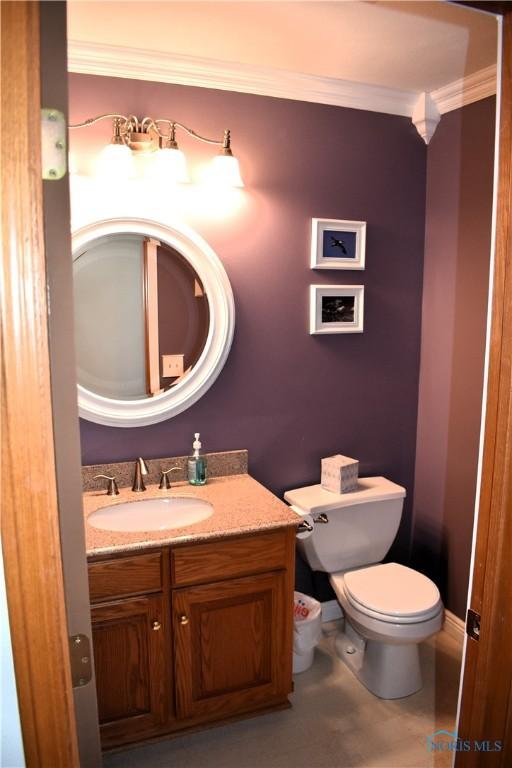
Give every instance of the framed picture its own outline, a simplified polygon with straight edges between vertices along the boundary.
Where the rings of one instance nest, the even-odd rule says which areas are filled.
[[[357,333],[363,332],[364,302],[364,285],[310,285],[310,334]]]
[[[312,218],[311,269],[355,269],[362,270],[365,266],[366,221],[352,221]]]

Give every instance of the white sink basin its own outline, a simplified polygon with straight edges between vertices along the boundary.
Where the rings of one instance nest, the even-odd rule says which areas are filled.
[[[148,531],[165,530],[184,527],[197,523],[210,517],[213,513],[213,506],[206,501],[189,497],[168,497],[160,499],[146,499],[107,506],[97,510],[89,515],[88,521],[93,527],[105,530],[116,531]]]

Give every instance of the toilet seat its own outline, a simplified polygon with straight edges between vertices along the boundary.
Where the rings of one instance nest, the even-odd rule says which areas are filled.
[[[341,590],[346,599],[354,609],[365,615],[378,620],[398,624],[409,624],[427,621],[436,616],[443,609],[439,591],[434,583],[427,577],[408,567],[394,563],[387,563],[347,572],[332,573],[329,579],[338,596]]]

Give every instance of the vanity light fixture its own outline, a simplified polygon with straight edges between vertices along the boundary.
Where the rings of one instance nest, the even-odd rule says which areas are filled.
[[[150,173],[163,181],[183,183],[189,181],[185,156],[178,146],[176,138],[176,129],[180,129],[199,141],[219,147],[219,154],[213,159],[206,180],[221,186],[243,187],[238,161],[231,151],[231,135],[229,130],[225,130],[221,140],[207,139],[181,123],[164,118],[156,119],[145,117],[140,120],[135,115],[103,114],[69,126],[70,129],[88,127],[102,120],[108,119],[112,120],[112,140],[102,151],[99,167],[100,173],[119,180],[129,178],[135,174],[133,154],[150,154],[154,155]]]

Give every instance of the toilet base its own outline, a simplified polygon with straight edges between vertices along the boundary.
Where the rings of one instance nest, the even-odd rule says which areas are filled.
[[[403,698],[413,694],[422,688],[422,678],[419,659],[418,643],[393,644],[372,640],[365,640],[352,626],[346,618],[344,631],[337,635],[335,643],[338,656],[366,687],[372,693],[382,699],[392,699]]]

